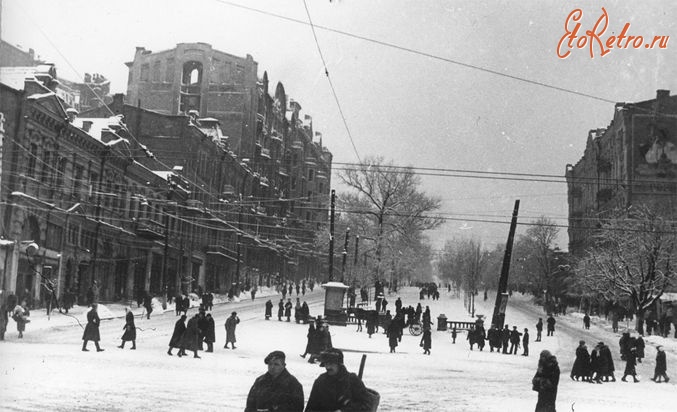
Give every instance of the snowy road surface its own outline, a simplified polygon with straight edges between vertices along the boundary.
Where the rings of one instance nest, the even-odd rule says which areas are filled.
[[[80,352],[82,329],[76,324],[38,328],[38,314],[34,330],[29,323],[23,340],[16,339],[15,322],[10,320],[6,341],[0,343],[0,409],[8,411],[104,411],[161,410],[220,411],[243,410],[248,392],[256,376],[265,372],[264,356],[275,349],[287,353],[287,369],[303,383],[306,400],[314,380],[324,369],[306,362],[299,355],[305,349],[307,326],[263,319],[265,297],[215,306],[212,313],[216,323],[215,353],[200,352],[201,358],[167,356],[166,349],[176,318],[171,311],[151,316],[150,320],[135,318],[138,329],[137,351],[118,349],[124,318],[101,321],[102,352]],[[558,357],[562,371],[557,403],[558,411],[677,411],[677,377],[674,339],[664,340],[668,349],[668,374],[674,379],[668,384],[656,384],[648,380],[653,374],[655,351],[653,344],[662,338],[647,337],[646,361],[638,366],[641,382],[636,384],[620,382],[599,385],[571,381],[569,375],[577,342],[583,338],[590,346],[600,340],[607,341],[613,352],[618,379],[624,367],[618,356],[618,334],[612,334],[600,319],[589,331],[583,331],[577,314],[559,317],[555,335],[535,343],[535,322],[544,315],[524,297],[514,295],[509,302],[506,318],[507,324],[529,329],[532,340],[529,357],[500,354],[468,349],[464,334],[460,333],[456,345],[451,344],[450,332],[433,331],[432,355],[423,355],[417,338],[405,332],[396,354],[390,354],[386,337],[381,332],[369,339],[366,332],[356,333],[355,326],[331,327],[334,346],[344,349],[347,369],[357,372],[362,354],[368,354],[363,381],[381,394],[380,411],[533,411],[537,394],[531,390],[531,379],[535,371],[539,351],[549,349]],[[423,307],[429,304],[434,321],[442,312],[451,320],[472,320],[463,307],[462,299],[455,298],[444,290],[439,301],[423,300]],[[243,321],[237,327],[237,350],[223,349],[225,319],[235,309]],[[419,303],[416,288],[405,288],[399,292],[405,306]],[[317,291],[306,298],[313,314],[321,313],[323,295]],[[476,302],[477,313],[491,317],[493,301]],[[394,310],[395,295],[391,294],[389,308]],[[58,325],[59,314],[52,316],[53,325]],[[278,295],[271,298],[276,305]]]

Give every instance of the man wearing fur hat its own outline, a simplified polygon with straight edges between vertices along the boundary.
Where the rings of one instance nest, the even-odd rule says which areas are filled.
[[[352,410],[357,411],[370,410],[367,389],[360,379],[356,374],[348,372],[343,363],[344,360],[342,351],[338,349],[330,349],[320,354],[320,366],[325,367],[327,371],[320,375],[314,382],[305,411],[307,412],[316,411],[321,411]]]
[[[274,351],[267,355],[264,361],[268,369],[267,373],[260,376],[256,379],[248,394],[245,412],[253,412],[262,410],[299,412],[303,411],[304,396],[302,386],[296,378],[287,371],[285,362],[286,357],[283,351]]]

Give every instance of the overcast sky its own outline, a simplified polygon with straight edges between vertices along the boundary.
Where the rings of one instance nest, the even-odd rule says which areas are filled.
[[[127,69],[124,63],[132,60],[136,45],[155,51],[170,49],[183,42],[205,42],[222,51],[241,56],[251,54],[259,64],[259,77],[267,70],[272,87],[281,80],[289,97],[299,102],[323,136],[323,142],[333,153],[336,167],[372,155],[382,155],[396,165],[458,170],[563,176],[567,163],[576,163],[582,155],[589,129],[607,127],[614,114],[614,102],[632,102],[653,99],[658,88],[677,92],[677,3],[668,0],[643,2],[538,0],[500,1],[306,0],[318,41],[356,150],[350,140],[331,90],[302,0],[204,1],[77,0],[3,0],[2,39],[32,49],[44,59],[56,63],[59,75],[72,80],[81,79],[85,72],[100,73],[111,79],[113,92],[126,92]],[[422,176],[425,191],[443,199],[442,214],[450,220],[430,237],[438,249],[451,237],[474,236],[490,246],[507,240],[508,224],[479,222],[474,220],[509,221],[515,199],[521,199],[520,219],[526,221],[544,215],[566,226],[566,184],[462,177],[456,172],[443,172],[457,176]],[[581,9],[581,35],[595,25],[605,7],[609,26],[601,39],[617,34],[630,22],[627,34],[651,39],[657,35],[671,36],[666,48],[613,49],[601,57],[599,48],[573,49],[566,59],[557,58],[558,43],[564,34],[568,15],[577,7]],[[566,228],[562,228],[558,243],[563,250],[567,248]]]

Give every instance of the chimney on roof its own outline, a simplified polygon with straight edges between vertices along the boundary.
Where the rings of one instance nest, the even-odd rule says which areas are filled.
[[[84,132],[89,132],[93,123],[93,121],[89,120],[84,120],[82,126],[82,130],[86,131]]]
[[[113,101],[111,105],[111,108],[114,113],[118,114],[122,113],[124,104],[124,94],[120,93],[117,93],[113,95]]]

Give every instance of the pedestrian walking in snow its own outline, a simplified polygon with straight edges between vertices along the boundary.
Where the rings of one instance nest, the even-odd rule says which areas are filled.
[[[455,326],[454,326],[451,332],[452,342],[454,345],[457,337],[457,330]],[[492,350],[493,352],[493,349]]]
[[[199,348],[198,341],[198,337],[200,332],[198,326],[198,316],[196,313],[187,323],[186,328],[182,336],[180,344],[180,350],[178,354],[179,357],[183,356],[187,356],[186,350],[191,350],[194,354],[193,358],[201,358],[197,353]]]
[[[574,363],[570,374],[570,378],[577,381],[581,378],[585,381],[590,381],[591,372],[590,368],[591,366],[591,362],[590,355],[584,340],[579,341],[579,345],[576,349],[576,355]]]
[[[656,363],[655,367],[654,376],[651,380],[657,383],[661,383],[661,376],[664,380],[666,384],[670,380],[666,373],[667,369],[666,355],[664,351],[662,346],[658,345],[656,348],[657,352],[656,357]]]
[[[611,382],[615,382],[615,367],[610,349],[608,345],[601,343],[600,351],[601,361],[601,374],[603,378],[604,382],[608,382],[611,377]]]
[[[288,322],[290,322],[292,311],[293,303],[292,305],[291,299],[290,297],[286,303],[285,303],[284,307],[285,311],[284,315],[287,319],[285,320]],[[290,284],[290,288],[291,290],[291,286]]]
[[[387,331],[387,335],[390,349],[390,353],[396,353],[396,347],[398,346],[399,328],[398,322],[392,321],[389,325]]]
[[[181,344],[181,340],[186,328],[185,322],[186,318],[186,314],[181,315],[180,319],[175,322],[174,330],[169,342],[169,348],[167,354],[171,356],[173,348],[179,348],[180,350]]]
[[[273,302],[269,299],[265,304],[265,320],[269,320],[272,315]]]
[[[310,354],[312,355],[315,351],[314,349],[316,340],[316,330],[314,322],[310,322],[307,334],[307,342],[304,353],[300,355],[304,360],[306,356]]]
[[[424,326],[423,332],[421,340],[420,345],[424,350],[424,354],[426,354],[430,355],[432,353],[430,352],[431,346],[431,330],[429,326]]]
[[[555,326],[556,321],[552,315],[551,313],[546,321],[547,325],[547,336],[554,336]]]
[[[532,389],[538,392],[538,400],[536,405],[535,412],[556,412],[556,399],[559,380],[560,371],[556,357],[551,354],[548,350],[543,350],[540,355],[536,374],[532,380]]]
[[[590,317],[586,312],[583,318],[584,328],[587,330],[591,329],[590,328]]]
[[[603,372],[605,371],[605,362],[602,356],[601,351],[602,347],[604,346],[602,342],[599,342],[593,349],[590,354],[590,367],[589,380],[591,383],[594,382],[598,384],[602,383]]]
[[[643,335],[641,333],[636,339],[634,344],[636,349],[637,359],[637,363],[642,363],[642,359],[644,358],[645,354],[645,343],[643,339]]]
[[[536,325],[537,336],[536,337],[536,342],[540,342],[541,340],[543,327],[543,323],[542,318],[539,318],[539,320]]]
[[[265,357],[264,362],[267,366],[267,372],[256,379],[248,394],[245,412],[268,411],[278,411],[299,412],[303,412],[304,400],[303,387],[296,378],[287,371],[286,366],[286,357],[283,351],[273,351]]]
[[[150,319],[150,314],[151,314],[153,310],[152,305],[152,298],[150,294],[149,294],[147,290],[144,295],[143,301],[143,305],[145,309],[147,319]]]
[[[124,332],[121,338],[121,345],[117,347],[124,349],[125,342],[129,341],[133,342],[132,343],[131,351],[136,349],[136,329],[134,321],[134,316],[130,308],[126,306],[125,324],[123,328]]]
[[[635,383],[639,382],[636,376],[636,358],[637,360],[636,352],[636,348],[632,347],[626,355],[626,364],[623,377],[620,379],[624,382],[627,382],[626,379],[627,376],[632,376]]]
[[[297,324],[300,323],[301,319],[302,307],[300,302],[300,298],[297,297],[296,299],[296,303],[294,307],[294,315],[295,321]]]
[[[232,312],[230,317],[226,320],[225,324],[226,336],[226,342],[223,348],[228,348],[228,343],[231,343],[232,349],[236,349],[235,343],[236,341],[235,331],[236,329],[236,325],[239,324],[240,320],[237,316],[237,312]]]
[[[94,341],[97,352],[103,351],[105,349],[100,348],[99,344],[100,336],[99,329],[100,319],[97,312],[98,304],[96,303],[91,303],[91,308],[87,314],[87,324],[86,324],[82,339],[83,339],[82,351],[88,351],[87,346],[88,341]]]
[[[215,341],[215,322],[210,312],[206,316],[205,325],[206,329],[203,333],[203,337],[204,341],[207,345],[207,349],[206,352],[213,353],[213,344]]]
[[[282,317],[284,314],[284,299],[280,299],[279,303],[278,304],[278,321],[282,321]],[[287,290],[285,289],[283,288],[283,290]]]
[[[30,322],[29,315],[30,317],[30,312],[27,305],[25,300],[23,300],[21,305],[17,304],[13,309],[12,314],[12,319],[17,323],[18,338],[23,338],[23,333],[26,327],[26,324]]]

